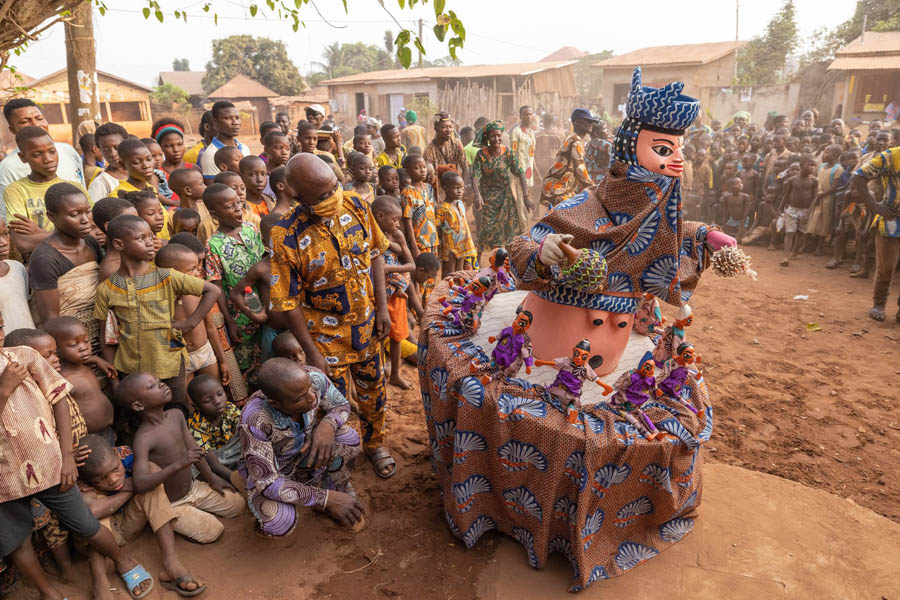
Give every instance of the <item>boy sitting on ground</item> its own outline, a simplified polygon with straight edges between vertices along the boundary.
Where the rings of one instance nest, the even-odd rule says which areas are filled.
[[[122,546],[138,537],[148,523],[153,531],[162,555],[163,570],[159,576],[160,584],[166,589],[175,591],[181,596],[195,596],[205,591],[206,586],[204,582],[192,576],[183,565],[176,552],[174,538],[174,524],[179,516],[172,507],[161,483],[146,493],[135,493],[130,467],[133,463],[133,456],[127,447],[114,448],[107,440],[97,435],[87,435],[82,442],[90,451],[84,463],[79,469],[79,486],[83,497],[96,519],[112,533],[118,545]],[[110,586],[106,576],[105,559],[92,548],[88,554],[95,587],[109,590]]]
[[[100,435],[111,444],[115,443],[115,434],[112,428],[114,413],[113,406],[101,389],[94,371],[87,365],[92,365],[99,369],[114,382],[117,376],[115,368],[101,358],[91,353],[91,344],[87,330],[78,319],[68,316],[62,316],[49,320],[43,327],[55,339],[60,365],[60,374],[73,385],[71,393],[84,418],[88,433]]]
[[[297,525],[299,507],[311,507],[323,512],[347,529],[358,531],[364,524],[364,511],[358,502],[350,480],[350,466],[360,451],[360,436],[347,422],[350,414],[349,404],[323,372],[311,367],[302,367],[289,359],[273,358],[262,365],[259,378],[262,389],[254,394],[243,410],[240,427],[242,457],[238,472],[245,482],[250,510],[257,520],[257,529],[263,535],[275,537],[289,535]]]
[[[202,374],[192,379],[188,387],[188,393],[195,410],[188,422],[188,426],[195,441],[204,452],[214,454],[221,465],[232,470],[236,468],[241,456],[237,430],[241,416],[241,410],[228,400],[224,388],[217,378]]]
[[[153,587],[153,579],[142,565],[120,551],[111,533],[98,522],[74,485],[77,477],[68,404],[64,401],[71,386],[32,348],[25,346],[3,348],[0,352],[0,413],[4,430],[19,432],[16,436],[0,435],[0,456],[16,458],[4,468],[0,490],[0,556],[10,556],[14,565],[37,589],[42,599],[60,600],[62,596],[46,579],[31,543],[32,523],[31,499],[35,498],[52,511],[65,529],[86,540],[87,544],[105,557],[112,558],[130,594],[135,598],[144,598]],[[95,581],[94,598],[109,599],[109,587],[101,588]],[[12,476],[7,467],[22,475]]]
[[[174,525],[175,531],[196,542],[209,544],[220,537],[225,527],[214,515],[230,518],[242,514],[245,509],[245,500],[233,490],[229,481],[231,471],[220,464],[214,454],[206,454],[199,448],[187,427],[181,410],[164,410],[172,397],[171,389],[150,373],[134,373],[123,379],[116,391],[116,401],[121,407],[130,409],[139,416],[140,424],[134,438],[134,490],[138,493],[149,492],[162,483],[178,517]],[[203,480],[192,480],[190,467],[193,463]],[[151,463],[161,468],[153,470]]]

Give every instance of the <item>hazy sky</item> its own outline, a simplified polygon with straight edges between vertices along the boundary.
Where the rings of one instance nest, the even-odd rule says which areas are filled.
[[[536,61],[562,46],[571,45],[590,53],[612,48],[617,54],[652,45],[722,41],[735,39],[735,0],[686,0],[678,4],[667,0],[620,2],[573,0],[447,0],[445,10],[454,10],[462,19],[468,32],[465,48],[458,53],[466,65]],[[349,12],[345,14],[341,0],[313,0],[324,17],[339,28],[327,25],[310,4],[303,8],[307,27],[294,34],[288,22],[249,16],[250,0],[213,0],[219,8],[219,25],[201,11],[203,0],[159,0],[167,15],[165,24],[141,16],[142,0],[107,0],[110,11],[104,16],[94,15],[98,68],[146,85],[155,85],[158,72],[170,70],[174,58],[189,58],[191,70],[203,70],[211,54],[210,40],[236,34],[249,34],[283,40],[302,74],[314,70],[313,62],[321,60],[322,47],[336,40],[343,43],[361,41],[381,45],[385,29],[399,29],[377,0],[347,0]],[[11,57],[11,63],[29,76],[40,77],[65,67],[64,31],[59,24],[26,50],[23,57]],[[852,16],[856,0],[795,0],[801,39],[819,27],[836,25]],[[740,2],[740,37],[745,40],[761,33],[784,0],[744,0]],[[425,45],[430,59],[448,54],[429,31],[435,16],[431,4],[401,11],[396,0],[383,0],[396,18],[406,26],[420,17],[426,21]],[[171,17],[172,10],[186,7],[189,16],[186,24]]]

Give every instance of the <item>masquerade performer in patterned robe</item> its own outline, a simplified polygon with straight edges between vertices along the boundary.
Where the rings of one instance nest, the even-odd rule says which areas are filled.
[[[527,235],[514,239],[510,246],[510,258],[518,289],[531,291],[524,304],[541,326],[532,333],[536,358],[547,360],[564,355],[582,338],[588,339],[594,351],[589,364],[602,376],[616,368],[628,341],[641,295],[649,292],[664,302],[679,307],[688,301],[707,265],[710,252],[735,243],[734,239],[702,223],[682,221],[681,175],[684,168],[683,145],[685,131],[700,111],[699,101],[682,94],[683,82],[676,82],[659,89],[642,86],[639,66],[634,73],[625,118],[613,142],[613,161],[608,174],[598,184],[556,205]],[[581,251],[580,264],[566,266],[567,258],[561,246],[568,243]],[[585,269],[596,275],[605,268],[606,277],[598,283],[596,277],[585,277]]]

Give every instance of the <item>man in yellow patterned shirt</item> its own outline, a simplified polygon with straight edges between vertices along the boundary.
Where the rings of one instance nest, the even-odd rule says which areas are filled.
[[[379,476],[387,479],[396,473],[396,463],[384,447],[385,389],[382,340],[387,336],[390,326],[385,290],[383,253],[389,244],[376,224],[370,208],[355,192],[343,190],[330,167],[312,154],[302,153],[293,157],[286,166],[286,179],[298,196],[298,206],[274,226],[270,234],[272,248],[270,300],[273,310],[284,312],[289,326],[305,352],[308,363],[324,371],[346,398],[351,377],[357,392],[364,447]]]

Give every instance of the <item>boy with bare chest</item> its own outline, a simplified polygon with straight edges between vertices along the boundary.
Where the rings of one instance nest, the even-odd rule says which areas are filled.
[[[800,174],[792,177],[784,184],[783,196],[785,241],[784,246],[784,256],[780,266],[788,266],[791,258],[796,258],[803,244],[811,206],[818,193],[818,180],[815,174],[816,160],[811,154],[805,154],[801,156],[800,167]]]
[[[761,193],[760,185],[761,181],[761,176],[754,168],[755,156],[750,153],[743,155],[741,165],[742,169],[739,173],[743,186],[743,191],[749,195],[751,204],[755,205],[759,200]]]
[[[162,483],[169,499],[178,516],[175,526],[175,531],[196,542],[209,543],[219,538],[224,528],[214,515],[230,518],[242,514],[246,508],[245,499],[233,490],[229,482],[231,471],[222,466],[213,453],[205,454],[196,443],[187,427],[182,411],[175,409],[165,410],[164,406],[172,399],[171,389],[150,373],[136,373],[124,378],[117,388],[116,399],[119,404],[132,410],[140,416],[141,423],[134,437],[134,457],[133,476],[135,493],[145,493]],[[191,464],[196,466],[203,481],[191,479]],[[160,470],[152,470],[151,463],[158,466]]]
[[[100,435],[111,444],[115,444],[115,434],[112,429],[114,414],[112,403],[102,390],[96,375],[89,365],[95,366],[109,377],[111,384],[115,385],[117,374],[113,366],[98,356],[92,355],[90,338],[87,330],[77,318],[69,316],[61,316],[49,320],[45,325],[45,330],[55,339],[61,366],[60,372],[63,377],[72,384],[71,394],[83,415],[88,433]]]
[[[740,177],[736,176],[726,181],[726,190],[721,196],[718,206],[718,220],[724,231],[730,235],[734,235],[740,243],[747,224],[746,222],[751,205],[749,195],[743,192],[743,184]]]

